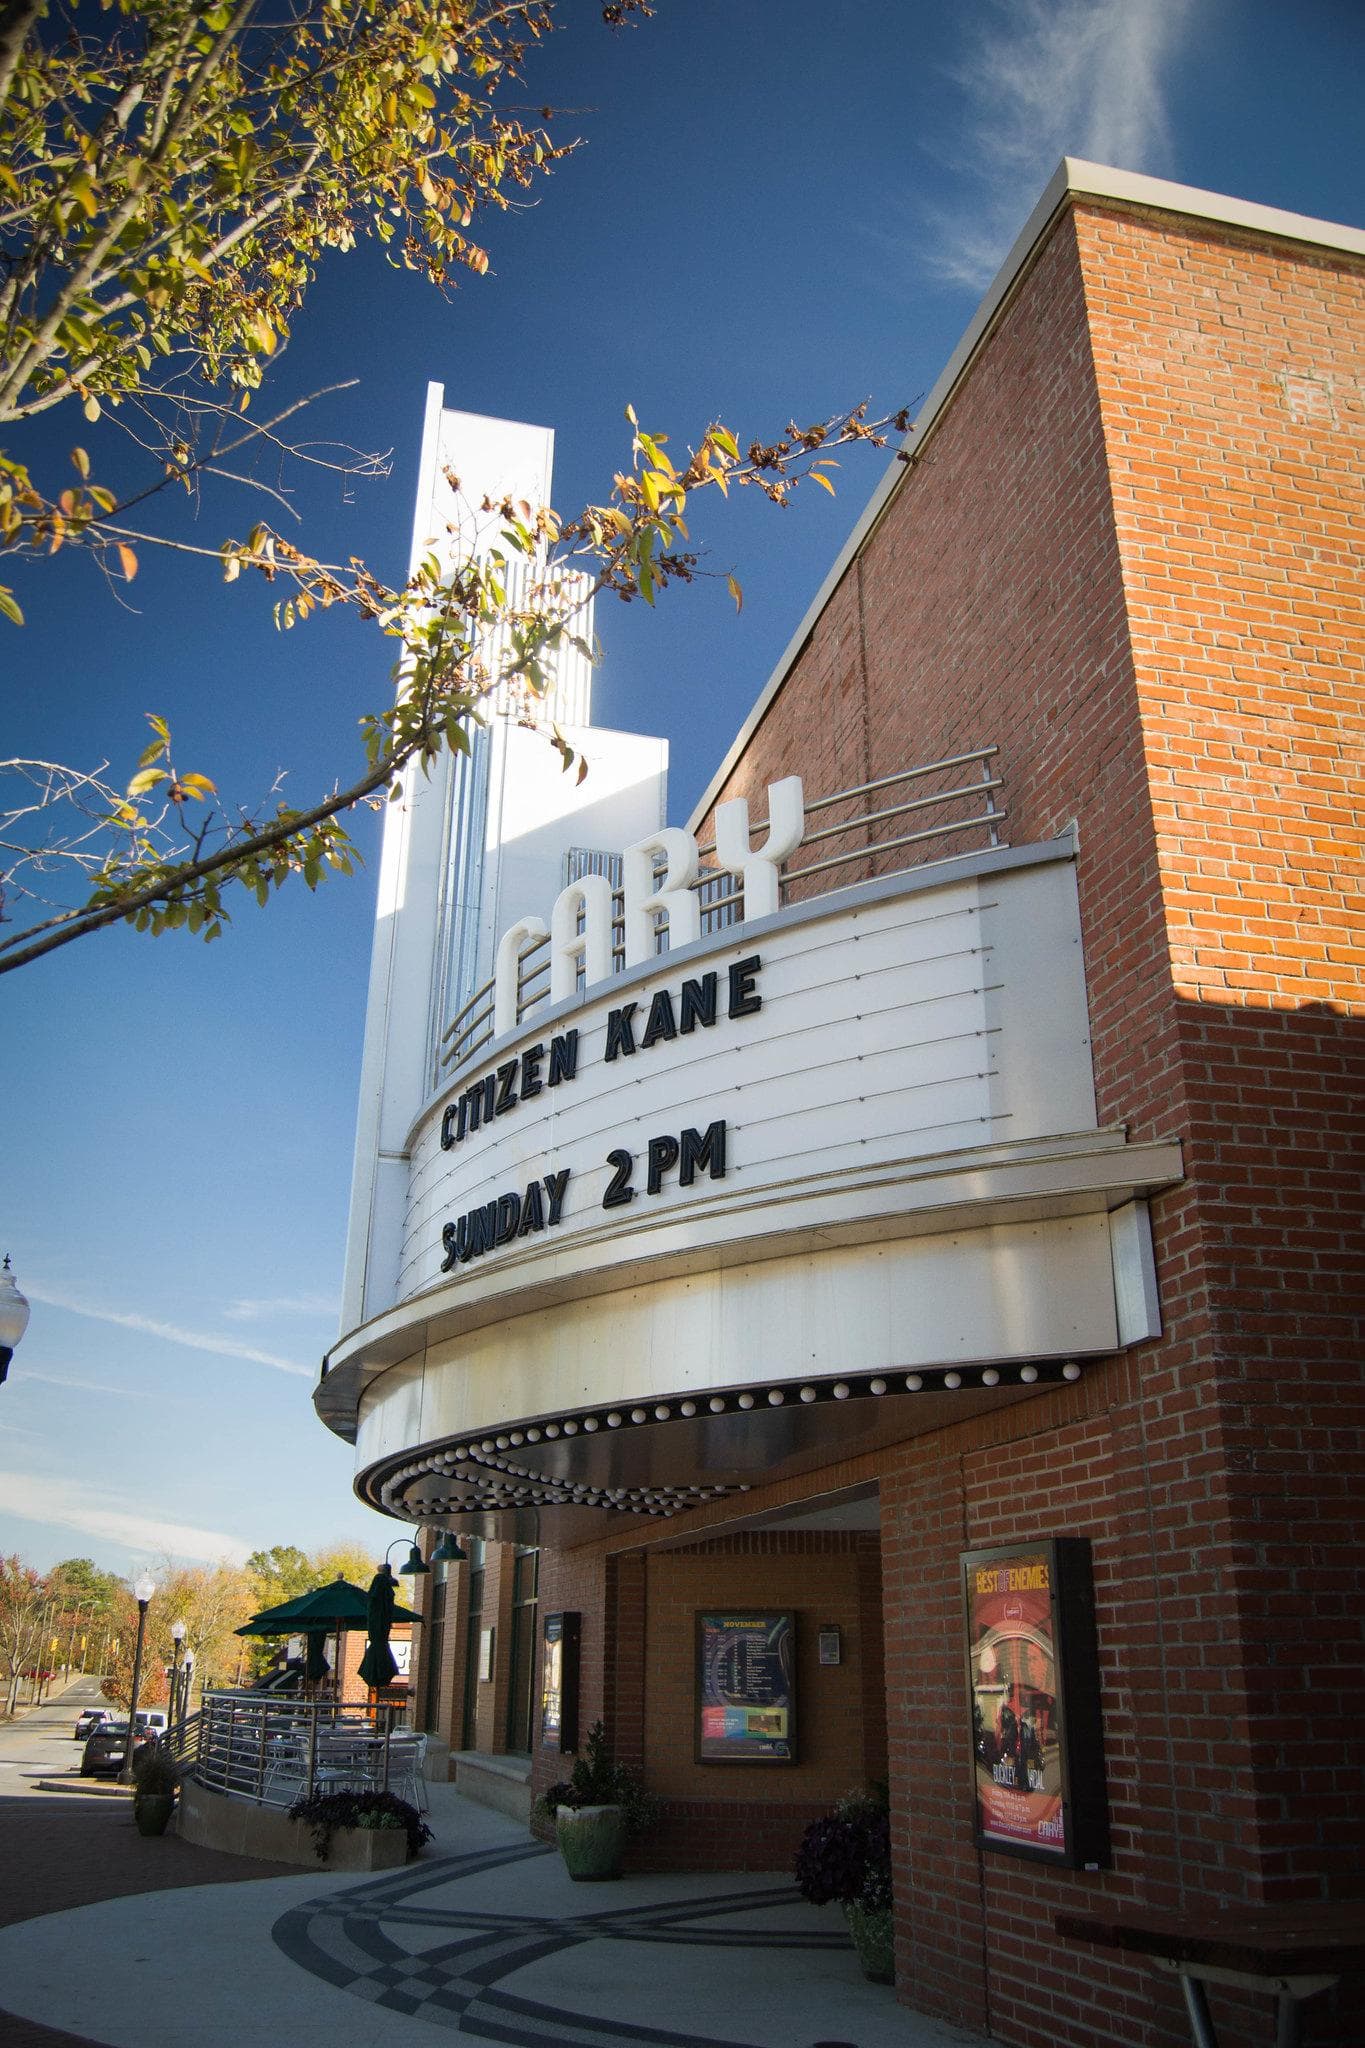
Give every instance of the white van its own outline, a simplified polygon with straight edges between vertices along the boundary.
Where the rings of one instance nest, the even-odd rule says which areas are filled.
[[[139,1728],[144,1728],[153,1734],[159,1736],[166,1733],[168,1724],[166,1713],[161,1710],[150,1710],[138,1709],[136,1716],[136,1721]]]

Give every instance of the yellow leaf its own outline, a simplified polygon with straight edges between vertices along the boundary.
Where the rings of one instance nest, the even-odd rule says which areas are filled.
[[[633,405],[627,404],[624,415],[627,421],[634,427],[638,426],[638,419]]]
[[[71,449],[71,460],[82,479],[88,479],[90,472],[90,463],[88,455],[84,449],[78,446]]]
[[[727,587],[735,602],[737,612],[741,611],[743,599],[741,587],[734,574],[728,574],[727,579]]]
[[[91,422],[97,421],[101,415],[101,410],[99,402],[92,394],[85,398],[83,409],[84,417]]]
[[[818,470],[812,469],[809,473],[812,480],[820,484],[832,495],[836,495],[834,487],[828,478]]]
[[[119,542],[117,550],[126,580],[130,582],[135,579],[138,572],[138,559],[133,549],[125,544]]]

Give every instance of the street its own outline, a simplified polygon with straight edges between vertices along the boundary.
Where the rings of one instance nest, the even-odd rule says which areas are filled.
[[[82,1750],[72,1737],[76,1718],[83,1707],[104,1704],[97,1675],[78,1676],[67,1690],[11,1723],[0,1724],[0,1797],[33,1790],[40,1778],[78,1777]]]

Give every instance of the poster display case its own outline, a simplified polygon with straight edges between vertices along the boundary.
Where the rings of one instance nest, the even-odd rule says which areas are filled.
[[[696,1617],[696,1713],[695,1754],[697,1762],[789,1764],[796,1761],[795,1698],[795,1615],[791,1611],[751,1610],[699,1611]]]
[[[965,1554],[963,1558],[967,1689],[971,1728],[974,1834],[978,1847],[1076,1868],[1099,1869],[1109,1863],[1109,1833],[1102,1744],[1102,1714],[1089,1540],[1083,1538],[1059,1538]]]
[[[561,1753],[576,1752],[578,1745],[578,1705],[581,1615],[577,1612],[562,1612],[545,1615],[542,1632],[541,1689],[541,1746]]]

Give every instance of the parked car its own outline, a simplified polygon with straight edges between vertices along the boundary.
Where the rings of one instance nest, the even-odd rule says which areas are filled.
[[[74,1740],[85,1741],[97,1727],[113,1718],[113,1710],[99,1707],[88,1707],[81,1712],[75,1725]]]
[[[149,1710],[139,1709],[136,1716],[138,1727],[156,1736],[164,1735],[167,1731],[167,1714],[162,1710]]]
[[[103,1775],[118,1775],[123,1765],[129,1728],[128,1720],[105,1720],[87,1739],[80,1768],[80,1776]],[[154,1737],[140,1729],[135,1739],[135,1750]]]

